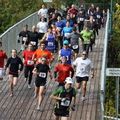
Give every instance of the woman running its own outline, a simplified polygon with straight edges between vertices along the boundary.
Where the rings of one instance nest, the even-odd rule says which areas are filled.
[[[44,90],[45,90],[45,86],[47,79],[47,75],[49,71],[50,78],[52,79],[52,75],[51,74],[50,69],[46,62],[46,59],[47,58],[43,57],[41,58],[40,59],[41,62],[38,64],[36,66],[33,70],[33,74],[34,74],[38,75],[36,76],[35,85],[35,97],[38,97],[38,101],[37,110],[40,110],[40,106],[42,102],[43,98]]]
[[[11,57],[9,58],[8,59],[6,66],[6,68],[9,73],[9,78],[10,92],[10,96],[13,96],[13,88],[17,83],[18,77],[20,73],[23,69],[23,64],[21,58],[20,59],[17,55],[17,50],[16,49],[12,49],[11,53]]]

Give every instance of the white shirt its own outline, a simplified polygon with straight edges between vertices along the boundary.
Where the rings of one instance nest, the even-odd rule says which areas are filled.
[[[43,17],[47,18],[47,15],[48,11],[45,7],[44,9],[42,8],[38,11],[38,15],[41,17]]]
[[[48,29],[48,23],[46,22],[40,22],[37,24],[38,32],[41,33],[46,33]]]
[[[76,76],[81,77],[89,76],[90,72],[90,71],[93,67],[93,65],[90,59],[86,58],[88,59],[83,60],[82,57],[80,57],[76,58],[76,59],[73,63],[74,66],[76,66]]]

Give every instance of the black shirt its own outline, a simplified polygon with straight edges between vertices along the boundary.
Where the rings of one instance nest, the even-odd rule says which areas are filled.
[[[45,79],[46,81],[48,71],[50,70],[49,66],[47,64],[43,64],[39,63],[36,67],[38,75],[37,74],[37,78]]]
[[[14,73],[18,73],[18,70],[22,71],[23,67],[23,64],[21,58],[20,59],[17,55],[14,59],[13,57],[8,58],[7,65],[6,63],[6,68],[9,67],[10,72]]]

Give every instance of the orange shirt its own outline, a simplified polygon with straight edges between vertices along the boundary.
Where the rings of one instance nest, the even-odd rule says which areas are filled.
[[[53,54],[49,51],[46,49],[45,50],[37,49],[34,54],[33,56],[33,60],[36,60],[36,63],[40,63],[38,61],[38,59],[42,57],[46,57],[48,65],[53,59]]]

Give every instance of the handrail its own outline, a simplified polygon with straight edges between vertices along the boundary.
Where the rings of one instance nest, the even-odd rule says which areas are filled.
[[[101,120],[104,120],[104,103],[105,89],[106,75],[106,66],[107,60],[106,62],[107,53],[108,39],[109,24],[109,19],[110,15],[109,14],[109,9],[107,12],[107,18],[105,30],[104,46],[103,56],[102,61],[102,65],[101,76],[100,91],[100,95],[101,109],[101,115],[102,113],[101,118],[102,116]]]
[[[31,28],[32,26],[37,24],[38,22],[38,17],[37,12],[34,12],[34,13],[28,16],[17,23],[9,28],[2,34],[0,36],[0,41],[2,41],[3,47],[3,48],[6,52],[8,56],[10,55],[10,51],[14,48],[15,49],[19,52],[21,49],[21,43],[18,43],[17,41],[17,37],[19,33],[22,29],[25,24],[26,24]]]

